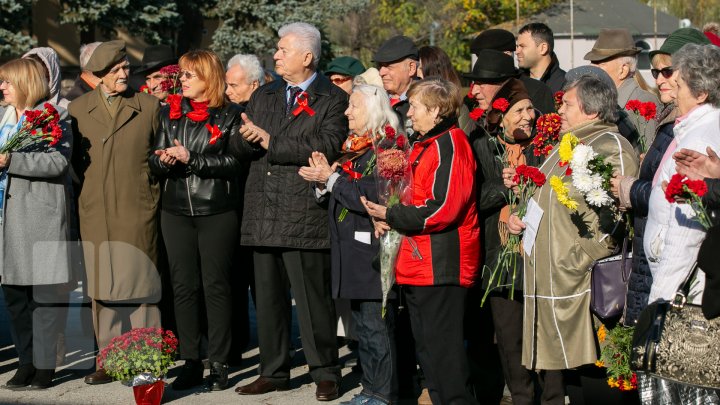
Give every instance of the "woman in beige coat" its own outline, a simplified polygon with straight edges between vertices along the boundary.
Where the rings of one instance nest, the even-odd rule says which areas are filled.
[[[590,311],[590,294],[591,266],[594,261],[611,255],[624,225],[617,220],[615,214],[607,207],[590,207],[568,179],[564,178],[570,197],[578,203],[577,211],[573,211],[561,204],[549,183],[537,190],[533,198],[542,211],[533,248],[529,255],[525,254],[525,308],[522,363],[527,369],[544,370],[570,369],[595,362],[598,358],[596,338]],[[620,173],[635,176],[638,169],[638,161],[629,142],[618,134],[615,122],[617,93],[615,89],[593,76],[582,76],[576,80],[566,84],[562,107],[559,112],[562,119],[562,135],[570,131],[583,143],[590,146]],[[567,168],[560,166],[557,146],[540,168],[549,180],[554,174],[562,178]],[[526,226],[514,215],[508,225],[511,232],[518,233]]]

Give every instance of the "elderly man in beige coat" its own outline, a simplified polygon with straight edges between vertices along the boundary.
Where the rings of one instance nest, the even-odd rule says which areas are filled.
[[[135,327],[160,327],[160,313],[156,306],[161,292],[160,278],[157,269],[158,229],[156,219],[160,189],[149,172],[148,157],[152,150],[154,134],[158,126],[159,100],[151,95],[136,93],[128,88],[129,65],[123,41],[108,41],[98,46],[86,67],[102,80],[93,91],[76,98],[69,106],[75,136],[79,138],[73,153],[73,166],[82,180],[82,188],[79,195],[80,230],[83,243],[89,295],[92,299],[93,319],[98,347],[102,349],[113,338]],[[99,384],[112,381],[102,368],[84,378],[87,384]]]
[[[533,199],[542,211],[533,248],[529,255],[525,254],[525,307],[522,362],[526,368],[537,370],[554,370],[569,369],[593,363],[598,359],[595,332],[589,307],[590,297],[591,266],[594,261],[611,255],[624,226],[609,207],[591,207],[574,187],[569,177],[565,177],[569,197],[577,202],[577,210],[573,211],[560,203],[555,192],[549,183],[537,190]],[[635,177],[638,170],[638,161],[630,143],[619,134],[615,125],[617,91],[593,76],[582,76],[565,85],[564,103],[559,112],[562,119],[562,134],[571,132],[583,143],[590,146],[619,172]],[[540,168],[549,180],[553,176],[564,177],[567,166],[559,166],[558,146]],[[508,225],[511,232],[518,233],[526,226],[514,215]],[[525,238],[532,237],[526,232]]]

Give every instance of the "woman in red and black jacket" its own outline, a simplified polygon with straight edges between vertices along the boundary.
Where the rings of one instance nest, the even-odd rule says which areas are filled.
[[[410,204],[398,204],[389,208],[364,200],[366,208],[376,221],[376,232],[381,233],[391,228],[404,234],[396,265],[396,283],[402,286],[408,306],[418,358],[426,377],[426,384],[433,402],[439,404],[463,404],[476,403],[468,390],[469,372],[463,341],[463,319],[467,290],[474,282],[480,259],[479,228],[476,207],[474,176],[476,166],[472,150],[466,135],[457,126],[457,112],[461,103],[459,87],[445,79],[429,78],[413,83],[408,92],[410,108],[407,115],[413,121],[413,128],[419,136],[410,153],[409,160],[413,174]]]

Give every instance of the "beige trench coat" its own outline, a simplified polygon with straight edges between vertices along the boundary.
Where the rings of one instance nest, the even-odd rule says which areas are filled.
[[[69,107],[76,139],[73,161],[74,169],[83,180],[79,201],[80,230],[83,244],[89,296],[96,300],[153,303],[159,301],[161,285],[157,269],[158,229],[156,218],[160,191],[149,170],[148,157],[152,150],[155,132],[158,127],[159,100],[150,95],[128,91],[114,102],[121,102],[115,120],[111,119],[105,107],[99,87],[74,100]]]
[[[528,369],[545,370],[568,369],[595,362],[597,358],[595,333],[589,308],[590,298],[591,265],[595,260],[611,255],[617,243],[610,234],[622,228],[625,223],[618,223],[613,213],[608,208],[598,209],[589,207],[582,196],[572,185],[570,177],[565,178],[571,198],[578,202],[578,212],[573,212],[558,202],[556,195],[548,182],[552,175],[563,176],[567,167],[558,166],[559,159],[557,146],[541,168],[548,180],[546,185],[537,190],[533,198],[544,212],[539,227],[535,244],[530,256],[525,255],[525,305],[522,364]],[[594,120],[576,127],[571,131],[583,143],[590,146],[618,171],[627,176],[638,176],[638,160],[629,142],[617,133],[617,128],[613,125]]]

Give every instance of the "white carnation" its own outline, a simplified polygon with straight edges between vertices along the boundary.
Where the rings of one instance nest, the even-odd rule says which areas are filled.
[[[597,156],[592,147],[587,145],[582,144],[578,144],[573,150],[573,155],[570,164],[570,166],[574,173],[576,172],[589,174],[590,173],[588,168],[589,162]]]
[[[597,188],[588,192],[585,196],[586,201],[591,205],[598,207],[601,207],[611,205],[613,201],[606,191],[602,189]]]

